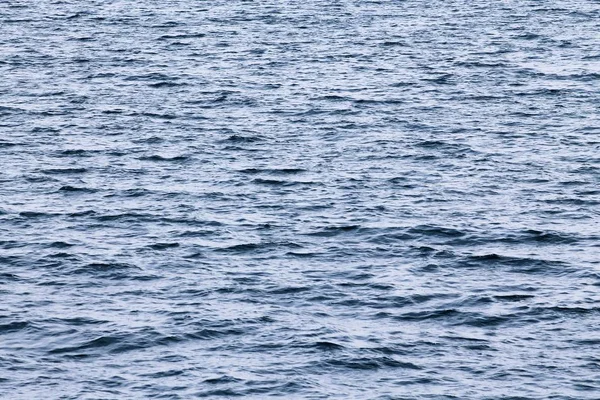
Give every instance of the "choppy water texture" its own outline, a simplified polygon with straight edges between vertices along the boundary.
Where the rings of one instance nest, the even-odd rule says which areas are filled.
[[[600,395],[600,154],[600,2],[588,0],[508,1],[407,1],[67,0],[2,0],[0,8],[0,397],[10,399],[268,398],[337,399],[598,399]]]

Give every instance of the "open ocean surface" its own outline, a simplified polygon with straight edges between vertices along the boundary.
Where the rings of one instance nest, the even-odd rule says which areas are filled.
[[[600,399],[600,0],[497,1],[351,0],[160,0],[1,0],[0,9],[0,399],[192,399],[196,398],[377,399]]]

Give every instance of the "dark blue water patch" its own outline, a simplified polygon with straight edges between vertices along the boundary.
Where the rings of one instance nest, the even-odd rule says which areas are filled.
[[[253,175],[257,174],[278,175],[294,175],[303,173],[308,171],[301,168],[246,168],[248,169],[243,169],[238,172],[242,172],[241,173]]]
[[[70,243],[62,241],[54,241],[56,242],[49,243],[47,246],[51,248],[57,248],[61,249],[68,248],[75,246],[75,244]]]
[[[206,34],[204,33],[184,33],[180,34],[161,35],[158,39],[159,40],[187,39],[202,38],[206,36]]]
[[[494,296],[494,299],[499,301],[514,302],[518,302],[525,301],[531,299],[535,297],[534,295],[524,294],[509,294],[505,295],[498,295]]]
[[[52,175],[75,174],[82,174],[87,172],[87,168],[54,168],[52,169],[48,169],[41,171],[45,174]]]
[[[190,160],[189,156],[180,155],[176,156],[171,156],[151,155],[152,156],[148,156],[140,157],[140,160],[146,161],[163,162],[185,162]]]
[[[97,150],[75,149],[67,149],[61,151],[61,156],[68,157],[78,156],[79,157],[90,157],[94,155],[94,153],[97,153],[101,151]]]
[[[171,242],[173,243],[157,243],[147,246],[150,248],[154,250],[165,250],[179,247],[181,245],[180,244],[176,242]]]
[[[28,322],[24,321],[11,321],[13,322],[5,323],[0,323],[0,334],[4,334],[16,332],[24,329],[28,327],[29,326]]]
[[[38,212],[34,211],[23,211],[19,213],[19,216],[25,218],[29,219],[48,218],[59,215],[55,213]]]
[[[73,217],[71,218],[80,217],[84,217],[88,216],[95,215],[97,212],[93,210],[84,210],[86,211],[81,211],[70,213],[69,212],[68,217]]]
[[[222,140],[225,143],[252,143],[264,141],[264,138],[263,138],[259,136],[247,136],[234,134]]]
[[[183,83],[168,81],[163,81],[159,82],[153,83],[148,84],[149,87],[154,88],[171,88],[185,86],[187,84]]]
[[[397,361],[392,358],[386,357],[370,357],[368,358],[334,359],[325,362],[325,368],[331,367],[338,368],[364,370],[375,370],[383,368],[419,369],[419,367],[411,363],[404,363],[400,361]]]
[[[68,185],[64,185],[66,186],[61,186],[58,190],[62,192],[79,193],[94,193],[98,191],[98,189],[84,187],[80,187]]]
[[[306,187],[315,186],[320,186],[324,185],[320,182],[308,181],[301,181],[293,180],[295,181],[287,180],[269,179],[261,178],[254,178],[251,182],[258,185],[263,185],[273,187],[285,187],[308,186]]]

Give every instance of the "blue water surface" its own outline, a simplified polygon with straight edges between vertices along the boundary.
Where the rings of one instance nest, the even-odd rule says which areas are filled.
[[[0,8],[0,399],[192,399],[196,398],[377,399],[599,399],[600,389],[600,2],[596,0],[497,1],[413,0],[136,0],[2,0]]]

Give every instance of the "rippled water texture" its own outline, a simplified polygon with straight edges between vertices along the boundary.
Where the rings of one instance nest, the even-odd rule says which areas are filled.
[[[597,399],[600,394],[600,117],[600,2],[589,0],[534,1],[184,0],[2,0],[0,8],[0,397],[10,399],[266,398],[315,399]]]

